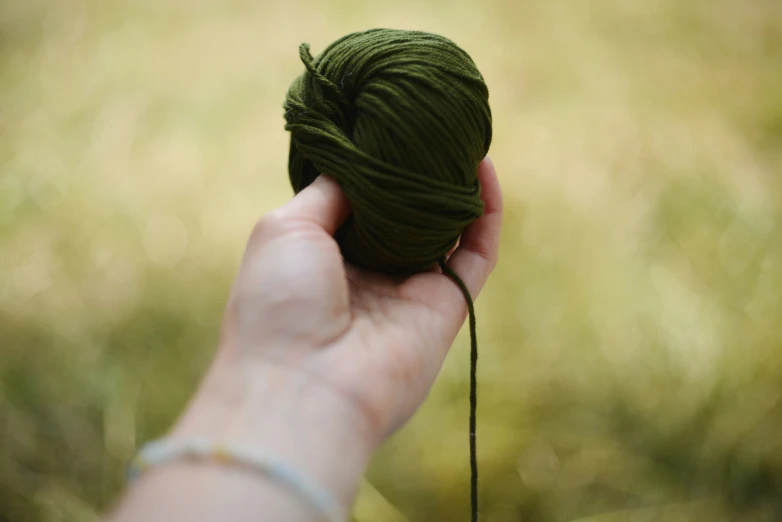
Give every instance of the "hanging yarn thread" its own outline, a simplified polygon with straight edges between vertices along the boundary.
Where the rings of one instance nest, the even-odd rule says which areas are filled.
[[[487,86],[470,56],[447,38],[425,32],[382,29],[374,29],[345,36],[330,45],[314,59],[305,43],[298,49],[306,71],[292,83],[284,103],[286,128],[291,134],[289,173],[294,191],[298,193],[324,172],[336,178],[352,207],[352,214],[335,235],[346,260],[358,266],[386,273],[415,273],[436,264],[461,288],[468,305],[471,341],[470,404],[470,445],[472,521],[477,521],[477,464],[475,435],[477,346],[472,299],[464,283],[444,262],[466,226],[484,213],[476,167],[488,151],[493,133]]]

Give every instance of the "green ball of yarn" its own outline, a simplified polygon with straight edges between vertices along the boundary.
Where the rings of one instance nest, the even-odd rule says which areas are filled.
[[[322,172],[335,177],[352,205],[352,215],[335,235],[346,259],[357,265],[382,272],[417,272],[437,262],[453,247],[466,226],[483,214],[476,171],[489,148],[493,130],[486,83],[469,55],[447,38],[426,32],[376,29],[347,35],[328,46],[323,53],[313,59],[306,43],[298,49],[306,71],[292,83],[284,103],[286,126],[291,135],[289,174],[295,193],[303,190]]]

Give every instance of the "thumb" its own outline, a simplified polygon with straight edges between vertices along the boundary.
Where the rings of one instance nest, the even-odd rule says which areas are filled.
[[[279,215],[287,219],[292,219],[310,221],[315,223],[331,235],[344,223],[351,211],[349,202],[338,183],[332,177],[322,174],[312,183],[300,192],[288,203],[279,209]]]

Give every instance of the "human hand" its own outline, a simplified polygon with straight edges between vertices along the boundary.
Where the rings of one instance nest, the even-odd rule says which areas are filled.
[[[349,205],[336,182],[323,176],[282,207],[266,215],[255,226],[226,309],[217,356],[194,399],[170,434],[174,439],[207,438],[211,440],[249,444],[272,454],[294,470],[331,491],[346,510],[350,507],[359,480],[377,444],[405,422],[425,398],[466,315],[466,302],[458,286],[438,269],[404,278],[368,273],[345,264],[333,234],[350,213]],[[281,495],[280,485],[216,463],[179,462],[145,475],[112,516],[112,522],[200,520],[235,520],[315,521],[315,514],[291,495]],[[486,213],[465,230],[447,265],[463,279],[473,299],[478,295],[497,260],[503,201],[493,165],[486,159],[477,168]]]
[[[323,175],[284,206],[264,216],[254,228],[224,318],[221,347],[237,359],[253,365],[278,365],[294,373],[304,373],[331,389],[358,410],[375,436],[382,438],[399,428],[424,400],[467,313],[465,299],[457,285],[437,269],[407,277],[394,277],[367,272],[345,264],[333,234],[349,215],[349,204],[336,182]],[[464,231],[460,243],[447,264],[463,279],[472,297],[476,298],[497,261],[502,211],[502,198],[494,167],[488,158],[480,164],[478,173],[486,213]]]

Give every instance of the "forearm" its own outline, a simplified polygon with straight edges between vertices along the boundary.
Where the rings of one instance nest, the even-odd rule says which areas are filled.
[[[301,474],[333,493],[346,511],[353,501],[357,486],[376,443],[360,414],[346,399],[310,376],[277,366],[267,365],[239,368],[223,358],[216,362],[201,389],[169,437],[181,440],[196,438],[239,444],[268,452]],[[238,466],[205,460],[193,462],[180,461],[153,468],[143,475],[122,501],[112,518],[112,522],[200,521],[318,521],[323,520],[306,502],[289,489],[257,472]]]

